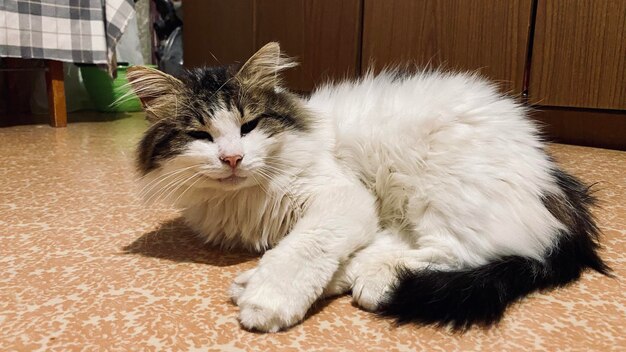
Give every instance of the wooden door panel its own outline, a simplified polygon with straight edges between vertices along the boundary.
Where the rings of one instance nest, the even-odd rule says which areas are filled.
[[[626,1],[620,0],[538,0],[534,45],[531,69],[530,92],[531,101],[543,105],[611,109],[626,109]]]
[[[226,64],[245,61],[254,51],[270,41],[279,41],[284,51],[297,59],[301,66],[286,72],[286,80],[289,87],[300,91],[309,91],[317,84],[326,80],[358,75],[359,67],[361,0],[231,0],[227,1],[213,0],[184,0],[185,18],[184,43],[186,67],[192,67],[204,64],[213,65]]]
[[[297,68],[290,70],[285,76],[290,88],[301,91],[309,91],[316,85],[329,79],[337,79],[346,76],[354,76],[358,74],[358,54],[360,47],[360,16],[361,0],[264,0],[257,2],[255,44],[258,48],[270,41],[279,41],[284,51],[289,55],[295,57],[300,64]]]
[[[236,62],[244,62],[254,52],[253,27],[253,0],[184,0],[184,7],[185,14],[183,35],[184,55],[184,63],[186,67],[195,67],[205,65],[212,66],[230,64]]]
[[[478,71],[501,84],[504,90],[521,94],[523,87],[523,80],[531,13],[531,0],[516,0],[504,1],[482,0],[364,0],[364,13],[362,67],[364,71],[371,64],[377,71],[386,65],[413,63],[419,68],[427,66],[461,70]]]

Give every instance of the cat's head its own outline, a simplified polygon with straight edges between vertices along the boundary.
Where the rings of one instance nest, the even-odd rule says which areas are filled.
[[[241,66],[207,67],[188,70],[179,79],[154,69],[142,67],[128,69],[128,78],[133,90],[139,97],[152,124],[143,137],[137,149],[137,163],[140,173],[152,180],[149,187],[166,192],[168,187],[176,194],[185,189],[194,187],[209,188],[227,192],[260,185],[277,175],[293,172],[293,164],[306,157],[298,152],[308,148],[302,145],[314,129],[314,121],[304,107],[300,98],[281,87],[280,71],[296,65],[282,54],[277,43],[268,43]]]

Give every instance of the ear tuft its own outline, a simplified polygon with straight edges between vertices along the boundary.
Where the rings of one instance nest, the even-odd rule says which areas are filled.
[[[166,117],[175,115],[178,105],[178,99],[185,86],[180,80],[159,70],[143,66],[132,66],[127,69],[127,78],[132,89],[139,98],[147,114],[149,120],[154,121]]]
[[[281,82],[280,72],[298,65],[293,59],[282,54],[280,48],[279,43],[275,42],[270,42],[257,51],[240,69],[236,76],[239,82],[243,85],[248,87],[267,88],[275,89],[280,86]]]

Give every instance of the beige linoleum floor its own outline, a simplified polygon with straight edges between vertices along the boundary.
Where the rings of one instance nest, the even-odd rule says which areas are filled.
[[[288,331],[269,335],[246,332],[237,325],[237,308],[228,301],[226,290],[237,273],[254,266],[256,257],[242,253],[224,253],[202,246],[179,221],[175,212],[167,209],[144,209],[135,197],[132,165],[133,147],[146,124],[137,116],[100,123],[72,123],[65,129],[53,129],[46,126],[20,126],[0,129],[0,351],[67,350],[127,350],[324,351],[528,351],[533,350],[626,351],[626,152],[559,145],[551,146],[554,156],[564,167],[588,182],[598,182],[597,190],[603,206],[595,211],[604,234],[604,257],[615,270],[617,280],[587,272],[580,282],[561,290],[535,295],[512,308],[499,326],[487,330],[474,329],[464,334],[453,334],[439,328],[407,326],[399,327],[352,306],[347,296],[325,302],[302,324]]]

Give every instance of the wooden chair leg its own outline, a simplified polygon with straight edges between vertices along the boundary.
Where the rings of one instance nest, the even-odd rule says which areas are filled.
[[[50,118],[50,125],[53,127],[66,127],[67,123],[67,116],[65,95],[64,86],[63,62],[52,60],[48,60],[47,63],[46,82],[48,97],[48,102]]]

